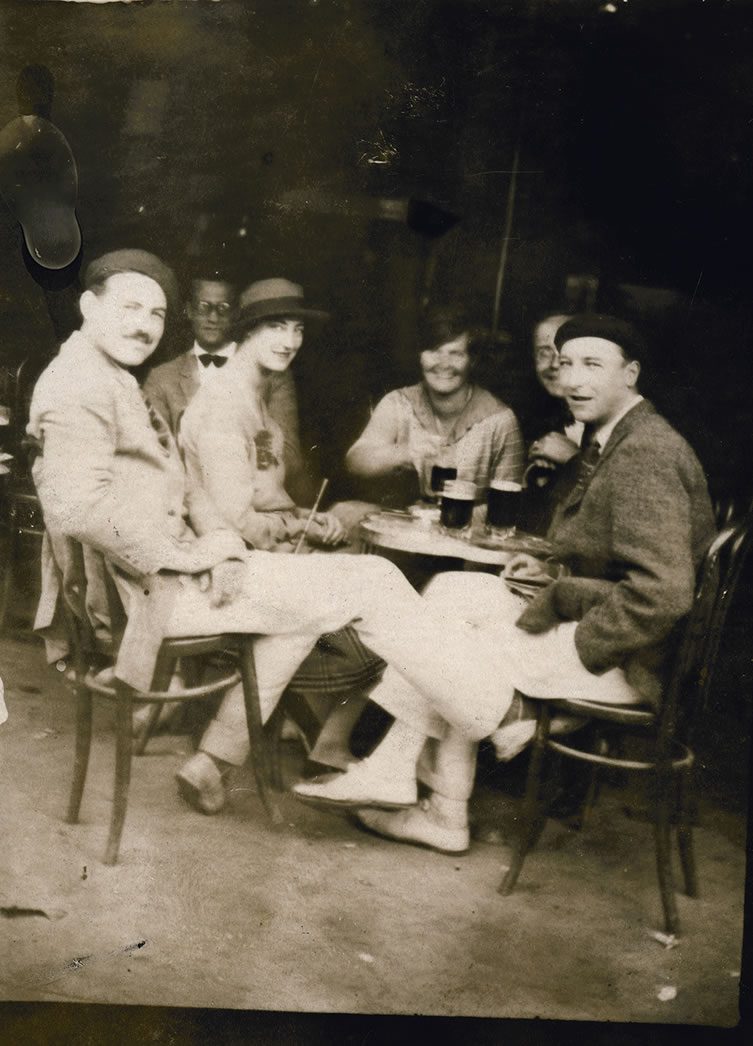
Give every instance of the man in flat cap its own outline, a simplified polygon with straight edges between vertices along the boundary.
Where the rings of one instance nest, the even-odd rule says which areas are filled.
[[[216,379],[227,362],[237,352],[237,344],[233,336],[233,326],[237,312],[237,287],[225,273],[213,269],[207,261],[196,268],[190,282],[190,295],[184,309],[191,326],[194,340],[191,348],[173,359],[152,369],[144,382],[144,391],[150,403],[161,415],[176,437],[180,419],[186,408],[200,388],[209,387]],[[298,495],[310,493],[309,486],[302,474],[303,466],[299,434],[298,406],[294,380],[290,371],[272,377],[268,384],[266,405],[270,414],[281,428],[284,436],[284,456],[287,475]]]
[[[411,688],[390,667],[370,697],[394,715],[397,721],[371,756],[335,779],[297,784],[295,791],[302,798],[354,806],[363,795],[379,797],[381,782],[389,782],[390,792],[415,777],[417,759],[427,736],[438,739],[430,798],[421,806],[394,813],[364,808],[358,816],[366,826],[388,837],[458,853],[469,847],[467,806],[474,780],[476,740],[491,734],[499,758],[512,758],[534,737],[536,712],[521,694],[534,698],[568,698],[615,703],[660,702],[660,677],[667,639],[675,624],[691,609],[697,568],[715,530],[705,477],[691,448],[639,393],[637,383],[646,348],[634,327],[610,316],[584,315],[571,318],[556,333],[561,380],[571,412],[585,427],[581,453],[575,457],[549,531],[556,557],[569,568],[569,574],[551,583],[527,605],[499,579],[489,575],[444,573],[430,583],[423,598],[440,612],[477,626],[477,658],[489,657],[488,671],[496,674],[498,688],[490,705],[482,692],[463,687],[449,706]],[[506,565],[506,579],[547,579],[543,565],[529,556],[517,555]],[[489,654],[490,644],[497,644],[496,660]]]
[[[158,345],[175,288],[172,273],[158,258],[141,251],[117,251],[89,265],[80,302],[82,322],[42,374],[34,390],[28,430],[42,448],[33,470],[47,529],[61,539],[73,539],[104,555],[112,565],[129,621],[115,665],[116,676],[138,689],[148,689],[163,637],[231,633],[262,633],[254,647],[263,717],[267,718],[297,669],[321,635],[352,624],[367,647],[397,669],[411,686],[441,702],[465,688],[490,696],[498,686],[477,656],[474,630],[435,613],[393,565],[379,557],[333,554],[296,557],[246,549],[241,536],[224,522],[203,493],[189,484],[173,437],[160,415],[148,409],[128,368],[143,363]],[[386,801],[415,802],[415,781],[406,793],[400,790]],[[206,781],[183,782],[203,796]],[[49,589],[41,601],[49,607]]]

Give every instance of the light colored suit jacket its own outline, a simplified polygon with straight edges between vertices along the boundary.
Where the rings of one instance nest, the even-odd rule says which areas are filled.
[[[150,371],[144,383],[144,393],[150,403],[162,416],[169,426],[173,435],[177,436],[181,417],[200,386],[198,371],[199,364],[193,352],[189,351],[164,364],[157,366]],[[271,376],[268,387],[267,404],[268,410],[283,432],[285,465],[288,476],[298,477],[303,467],[300,443],[297,397],[293,378],[289,370],[280,374]]]
[[[570,567],[573,575],[557,581],[531,603],[519,620],[519,626],[533,632],[544,631],[560,620],[576,620],[575,642],[580,659],[588,670],[599,673],[616,666],[624,667],[628,681],[650,702],[657,703],[661,693],[660,676],[667,639],[675,626],[691,609],[699,564],[716,528],[704,473],[690,446],[644,399],[628,412],[614,428],[586,484],[573,487],[556,510],[549,533],[558,557]],[[571,462],[577,468],[579,456]]]
[[[120,572],[129,623],[118,664],[118,676],[141,689],[149,686],[154,659],[166,627],[171,581],[159,571],[191,573],[245,552],[242,542],[226,526],[202,490],[188,486],[177,446],[161,418],[151,418],[134,377],[90,344],[80,332],[74,332],[42,374],[32,396],[28,431],[43,448],[32,469],[46,524],[54,542],[70,537],[101,552]],[[51,622],[59,593],[52,572],[46,571],[36,626]],[[66,561],[58,562],[65,576]]]

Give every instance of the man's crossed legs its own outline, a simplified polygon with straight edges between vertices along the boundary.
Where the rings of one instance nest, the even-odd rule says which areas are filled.
[[[267,719],[299,666],[314,646],[319,636],[352,625],[366,646],[392,666],[393,674],[406,682],[406,691],[427,694],[442,707],[451,704],[457,694],[469,691],[476,695],[478,721],[471,724],[476,737],[484,736],[498,722],[494,645],[458,616],[445,614],[420,597],[396,567],[381,557],[330,554],[290,557],[255,551],[248,554],[242,592],[229,604],[215,608],[192,577],[183,577],[166,635],[172,636],[246,632],[260,634],[254,648],[263,720]],[[221,808],[223,797],[221,774],[229,765],[243,763],[249,750],[242,690],[237,687],[229,691],[201,743],[206,772],[178,782],[187,798],[206,812]],[[415,802],[415,780],[410,791]],[[398,795],[402,804],[407,793]],[[479,639],[483,656],[479,658]]]
[[[491,735],[500,758],[512,758],[534,737],[535,719],[520,716],[524,705],[516,691],[535,698],[568,698],[625,704],[637,703],[641,697],[628,685],[620,668],[597,676],[587,671],[579,660],[574,641],[575,622],[564,623],[543,634],[531,635],[514,625],[526,603],[509,591],[502,579],[479,573],[444,573],[431,580],[424,593],[424,602],[444,629],[461,628],[465,634],[463,674],[459,687],[417,688],[390,665],[370,698],[391,713],[397,720],[371,755],[341,775],[322,782],[303,782],[293,788],[300,798],[347,807],[382,807],[359,810],[359,819],[369,828],[390,837],[457,854],[469,846],[467,806],[473,788],[477,741]],[[415,807],[417,766],[427,737],[437,739],[433,767],[430,771],[431,799]],[[442,648],[441,639],[434,644],[438,672],[456,652]],[[391,813],[385,807],[401,805],[400,799],[411,807]]]

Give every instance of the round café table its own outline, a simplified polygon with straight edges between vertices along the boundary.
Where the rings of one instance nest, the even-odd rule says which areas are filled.
[[[454,537],[442,531],[436,521],[412,517],[409,513],[383,511],[370,514],[360,523],[362,552],[388,550],[420,556],[459,560],[468,565],[503,567],[513,554],[523,551],[541,558],[552,556],[552,545],[544,539],[518,532],[507,538],[496,538],[486,533],[483,525],[476,524],[466,537]]]

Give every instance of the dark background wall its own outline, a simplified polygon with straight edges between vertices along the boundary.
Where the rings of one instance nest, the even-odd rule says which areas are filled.
[[[509,377],[525,364],[529,325],[542,311],[565,304],[567,275],[588,274],[598,278],[598,305],[638,317],[658,350],[649,391],[697,448],[719,493],[753,487],[748,440],[751,331],[750,288],[751,132],[753,113],[749,4],[654,0],[494,2],[487,0],[289,0],[200,2],[4,4],[0,12],[0,127],[16,115],[14,83],[24,65],[43,63],[57,80],[52,119],[66,135],[78,162],[85,261],[104,249],[131,243],[156,250],[183,272],[199,252],[219,253],[244,281],[279,273],[297,279],[334,313],[329,327],[310,336],[296,366],[311,464],[331,474],[374,400],[386,389],[414,376],[414,318],[422,301],[456,297],[475,302],[490,321],[515,148],[520,168],[500,316],[513,342],[491,379],[498,391],[515,399]],[[28,351],[43,356],[54,350],[56,336],[44,293],[23,262],[18,228],[0,207],[0,362],[7,368]],[[58,328],[75,320],[65,285],[51,295]],[[167,356],[184,346],[187,330],[175,316],[161,352]]]

